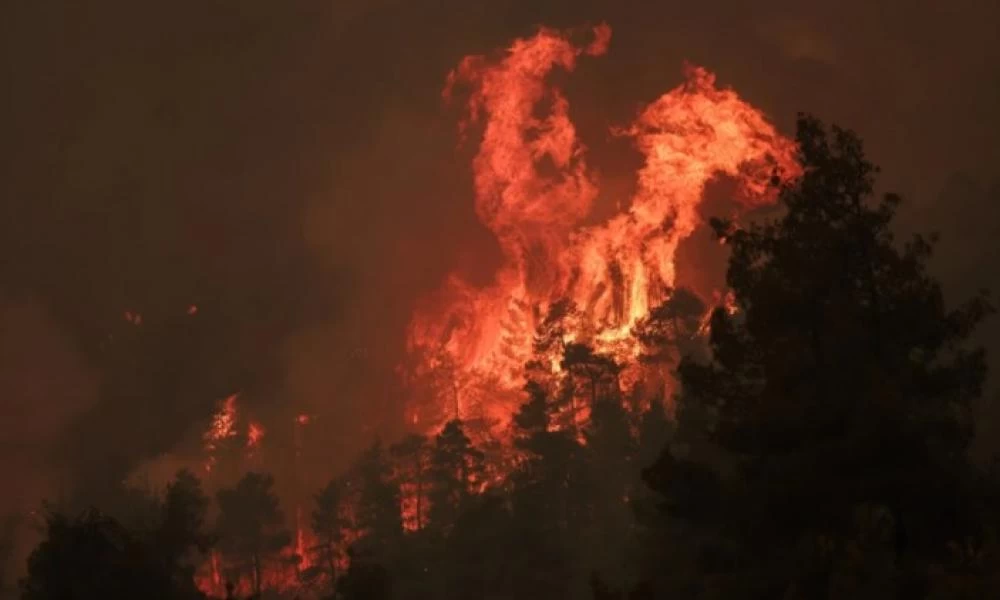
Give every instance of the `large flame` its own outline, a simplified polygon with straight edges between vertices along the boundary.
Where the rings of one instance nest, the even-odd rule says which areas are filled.
[[[482,138],[473,163],[477,215],[496,237],[505,260],[488,287],[475,287],[454,274],[447,279],[433,308],[415,312],[408,329],[408,349],[417,359],[416,374],[447,370],[448,389],[437,393],[437,414],[419,415],[427,409],[413,406],[409,421],[433,426],[448,418],[467,418],[477,410],[501,428],[509,419],[513,406],[500,400],[503,392],[522,388],[525,362],[532,358],[534,334],[555,303],[567,300],[575,309],[574,330],[563,333],[566,341],[583,341],[624,361],[635,348],[630,342],[632,327],[671,292],[676,280],[675,255],[679,244],[699,225],[698,209],[707,183],[722,174],[736,179],[741,188],[740,200],[747,208],[774,201],[770,182],[776,171],[789,178],[799,174],[794,143],[777,132],[762,113],[742,100],[733,90],[717,88],[714,75],[700,67],[686,66],[686,81],[643,109],[633,124],[611,131],[631,138],[645,159],[629,207],[597,227],[582,225],[599,191],[585,161],[585,150],[568,115],[568,100],[547,79],[556,67],[571,72],[580,56],[604,54],[612,32],[603,24],[593,30],[594,41],[586,47],[575,46],[566,34],[543,28],[534,37],[516,41],[497,59],[467,56],[448,77],[443,96],[450,100],[460,85],[468,88],[467,114],[459,126],[464,135],[472,124],[482,124]],[[476,403],[477,388],[488,387],[492,400]]]
[[[412,402],[406,422],[432,432],[449,419],[480,420],[490,435],[502,438],[524,387],[528,362],[539,357],[539,331],[552,327],[559,343],[531,367],[562,376],[559,349],[571,342],[583,342],[627,368],[640,350],[632,330],[652,309],[669,298],[677,280],[676,257],[679,244],[696,230],[705,187],[716,176],[731,176],[740,186],[739,200],[746,209],[773,202],[772,176],[795,177],[800,173],[793,142],[779,134],[763,115],[731,90],[717,88],[714,75],[699,67],[687,66],[685,82],[645,107],[631,124],[610,131],[629,138],[644,158],[632,197],[617,214],[595,226],[591,211],[599,190],[569,113],[568,99],[548,81],[553,69],[572,71],[580,58],[605,54],[612,36],[609,26],[595,27],[589,44],[576,45],[569,34],[542,28],[534,37],[515,41],[500,57],[468,56],[448,76],[443,95],[448,102],[462,94],[467,99],[459,130],[464,138],[477,126],[481,136],[473,163],[476,213],[497,239],[504,260],[488,286],[476,286],[452,273],[432,302],[412,315],[406,344],[413,359],[407,374],[431,390],[430,403]],[[290,513],[293,541],[263,573],[265,589],[300,591],[315,564],[317,541],[307,527],[307,511],[299,494]],[[221,401],[204,437],[207,471],[215,476],[223,448],[246,427],[244,465],[262,460],[261,447],[270,443],[260,422],[244,420],[235,394]],[[429,503],[422,482],[422,457],[413,464],[395,464],[405,531],[419,530],[425,524]],[[347,567],[346,548],[362,534],[356,512],[359,488],[348,483],[339,509],[346,526],[336,552],[337,568]],[[226,558],[213,552],[198,574],[199,589],[218,596],[225,593]],[[292,446],[297,473],[304,429],[312,425],[314,417],[303,413],[294,417]],[[480,489],[502,479],[510,459],[493,456],[485,467]],[[588,412],[573,405],[558,421],[579,427]],[[244,574],[234,582],[238,594],[250,593],[251,580]],[[720,291],[714,301],[728,308],[732,297]],[[127,311],[125,319],[138,327],[142,316]]]

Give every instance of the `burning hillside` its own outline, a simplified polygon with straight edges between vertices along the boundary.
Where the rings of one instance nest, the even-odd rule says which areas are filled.
[[[469,494],[479,494],[509,473],[510,423],[530,381],[558,406],[552,428],[582,430],[592,405],[598,398],[628,399],[637,410],[668,397],[671,374],[685,343],[703,339],[711,306],[727,302],[725,292],[705,300],[678,286],[676,257],[679,244],[696,230],[706,185],[720,175],[737,181],[739,206],[747,210],[774,201],[773,178],[797,176],[796,147],[733,91],[716,87],[714,75],[699,67],[687,66],[685,82],[642,109],[632,124],[610,130],[631,140],[643,157],[634,194],[618,213],[597,224],[591,215],[600,190],[570,116],[568,100],[548,78],[556,68],[572,72],[578,59],[603,55],[611,39],[611,29],[603,24],[591,31],[588,44],[575,45],[570,34],[542,28],[533,38],[516,41],[499,57],[468,56],[449,74],[442,94],[448,103],[465,97],[461,137],[481,136],[473,163],[476,212],[498,242],[504,261],[487,286],[475,286],[453,273],[431,301],[413,314],[406,337],[411,360],[404,371],[412,395],[406,416],[415,429],[438,434],[448,420],[462,421],[439,433],[482,459],[479,473],[458,468]],[[242,564],[238,553],[215,550],[200,568],[199,587],[210,594],[223,595],[226,580],[233,581],[238,592],[249,593],[257,586],[289,591],[316,584],[315,574],[346,567],[348,542],[361,538],[357,491],[364,488],[365,469],[357,466],[324,492],[332,498],[336,535],[309,530],[310,507],[298,490],[283,518],[290,527],[282,549],[261,573]],[[207,483],[213,488],[229,475],[269,465],[270,430],[279,431],[279,423],[264,424],[243,414],[236,394],[223,400],[203,437]],[[387,469],[397,498],[401,531],[423,530],[436,506],[426,485],[431,457],[443,441],[414,436],[390,447]],[[301,437],[312,418],[299,413],[292,424],[292,480],[301,470]],[[374,449],[360,463],[382,460]]]
[[[431,306],[414,312],[406,340],[416,366],[407,372],[411,383],[430,392],[410,405],[409,421],[432,428],[451,418],[482,422],[492,435],[501,436],[521,398],[519,392],[526,380],[526,364],[543,378],[558,376],[566,366],[564,353],[571,347],[608,359],[625,372],[620,380],[625,392],[635,379],[641,341],[634,328],[674,294],[678,245],[699,225],[698,209],[707,183],[720,176],[733,177],[740,185],[740,204],[747,209],[774,201],[771,179],[797,175],[794,143],[777,132],[762,113],[742,100],[734,91],[717,87],[714,75],[701,67],[686,66],[686,81],[645,107],[630,126],[612,128],[612,134],[630,138],[644,158],[634,195],[618,214],[598,225],[585,224],[599,191],[596,179],[587,165],[586,151],[569,116],[569,101],[548,79],[555,68],[572,72],[578,59],[605,54],[611,37],[608,25],[595,27],[589,45],[575,45],[568,34],[542,28],[533,38],[517,40],[498,57],[468,56],[448,76],[443,95],[448,102],[465,93],[465,115],[459,127],[463,137],[480,125],[479,149],[473,161],[476,210],[480,219],[495,236],[505,259],[489,285],[478,288],[454,273],[445,282]]]

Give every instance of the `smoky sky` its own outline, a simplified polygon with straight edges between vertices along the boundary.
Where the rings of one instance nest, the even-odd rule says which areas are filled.
[[[1000,55],[995,29],[1000,10],[991,0],[846,2],[340,1],[195,1],[7,2],[0,25],[0,300],[11,326],[3,328],[0,355],[28,362],[32,377],[1,377],[3,452],[25,441],[13,432],[45,430],[22,469],[58,464],[70,473],[118,477],[133,465],[183,444],[222,396],[240,390],[248,404],[265,415],[302,411],[322,415],[338,465],[373,432],[394,430],[402,394],[392,381],[412,305],[454,268],[476,281],[488,278],[498,249],[474,215],[469,164],[475,145],[457,146],[457,108],[442,106],[440,90],[448,70],[465,54],[490,52],[542,26],[578,27],[605,21],[614,29],[608,56],[582,61],[573,75],[558,75],[609,202],[629,187],[637,156],[606,128],[628,122],[640,107],[680,82],[682,61],[702,63],[790,133],[798,110],[858,130],[883,172],[880,186],[902,193],[909,203],[902,216],[905,228],[940,230],[943,248],[934,265],[957,294],[1000,283],[990,261],[996,243],[1000,172]],[[138,328],[122,319],[127,310],[144,316]]]

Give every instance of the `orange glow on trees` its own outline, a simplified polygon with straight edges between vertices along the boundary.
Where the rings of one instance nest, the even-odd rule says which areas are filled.
[[[408,372],[413,382],[446,379],[449,388],[434,390],[431,403],[408,409],[408,421],[436,429],[451,418],[484,419],[494,435],[506,427],[521,396],[527,362],[551,375],[561,373],[562,353],[569,344],[583,344],[622,367],[619,379],[625,387],[637,378],[630,366],[641,352],[632,330],[655,308],[669,299],[676,284],[676,248],[700,223],[698,211],[707,183],[722,175],[738,182],[740,204],[747,209],[774,202],[773,179],[799,175],[794,142],[778,133],[764,115],[731,90],[717,87],[714,74],[698,66],[685,66],[685,81],[645,107],[630,125],[611,129],[613,134],[630,138],[644,158],[633,197],[618,214],[597,225],[585,224],[599,189],[586,161],[586,151],[569,116],[569,100],[547,80],[553,69],[572,71],[580,57],[604,54],[612,33],[605,24],[594,29],[590,45],[575,46],[566,34],[543,28],[533,37],[516,41],[498,57],[468,56],[449,74],[443,94],[447,101],[466,93],[465,116],[459,126],[464,138],[475,124],[483,129],[473,164],[476,212],[495,237],[505,258],[489,285],[476,287],[455,274],[448,277],[435,299],[413,314],[408,331],[408,348],[417,365]],[[549,336],[548,345],[539,346],[540,334]]]

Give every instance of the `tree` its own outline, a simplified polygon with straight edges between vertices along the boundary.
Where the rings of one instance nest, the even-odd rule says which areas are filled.
[[[390,453],[395,460],[397,469],[397,480],[404,498],[409,495],[412,499],[412,521],[406,525],[415,530],[420,531],[426,523],[427,504],[426,500],[428,472],[430,468],[430,447],[426,438],[422,435],[414,434],[407,437],[390,448]],[[403,517],[408,518],[409,514]]]
[[[385,565],[393,549],[397,547],[402,535],[402,522],[399,490],[392,477],[392,465],[381,442],[377,440],[364,452],[355,466],[355,478],[359,484],[357,511],[357,524],[361,533],[361,537],[355,548],[355,558]]]
[[[320,562],[326,568],[331,587],[331,592],[336,593],[337,571],[337,558],[338,548],[343,539],[343,532],[347,524],[342,515],[341,508],[344,492],[344,482],[338,479],[332,479],[315,497],[315,507],[312,513],[312,529],[318,540],[317,549],[320,554]]]
[[[189,470],[183,468],[167,486],[162,508],[162,516],[153,538],[156,550],[163,562],[166,569],[172,572],[177,587],[193,586],[195,563],[192,555],[205,555],[214,540],[205,530],[205,521],[209,503],[209,499],[203,490],[200,480]]]
[[[563,598],[568,592],[574,568],[572,547],[581,515],[582,491],[582,449],[571,431],[554,429],[552,421],[553,407],[543,386],[535,382],[529,382],[526,387],[528,399],[514,416],[514,443],[521,456],[518,466],[509,477],[511,486],[509,533],[511,540],[532,540],[531,544],[518,544],[519,549],[510,558],[512,597]]]
[[[553,303],[549,308],[544,318],[538,327],[533,340],[533,353],[538,356],[562,355],[565,349],[565,340],[570,330],[574,329],[578,326],[579,316],[577,309],[569,299],[562,299]]]
[[[279,501],[273,490],[274,481],[271,475],[249,472],[232,488],[220,490],[217,494],[219,513],[217,524],[220,548],[231,562],[241,566],[250,565],[254,592],[258,597],[262,590],[262,572],[264,562],[274,558],[280,550],[290,542],[291,536],[284,526],[284,517],[279,507]]]
[[[498,599],[515,597],[510,588],[510,579],[515,575],[510,568],[510,557],[526,550],[524,540],[511,535],[511,515],[507,507],[507,500],[501,495],[490,491],[469,500],[457,520],[451,534],[444,543],[444,555],[438,570],[446,570],[445,585],[434,597],[462,600]]]
[[[716,573],[742,594],[780,595],[790,590],[808,596],[825,595],[832,559],[804,561],[805,556],[827,556],[825,547],[844,548],[858,506],[885,507],[891,518],[898,561],[923,559],[944,551],[948,539],[961,539],[971,525],[962,508],[963,478],[969,471],[965,452],[972,432],[968,405],[980,392],[985,370],[982,350],[965,350],[962,344],[991,308],[981,296],[954,310],[946,309],[939,285],[925,272],[933,241],[919,236],[899,248],[890,228],[900,198],[893,195],[874,200],[875,167],[864,157],[859,137],[835,126],[828,132],[815,118],[801,117],[797,131],[804,177],[781,188],[782,217],[743,229],[715,219],[712,226],[732,250],[727,277],[737,308],[735,315],[718,308],[711,317],[711,361],[683,360],[679,370],[683,386],[679,415],[679,435],[694,428],[712,451],[703,455],[667,450],[646,474],[649,484],[663,494],[671,510],[691,509],[718,530],[731,558],[710,561]],[[738,570],[753,571],[753,577],[737,578]]]
[[[706,306],[698,296],[684,287],[672,291],[664,302],[650,310],[649,314],[636,325],[633,332],[642,349],[641,361],[656,364],[675,364],[679,358],[695,351],[702,328],[702,321],[706,314]]]
[[[611,356],[595,352],[591,346],[576,342],[572,342],[565,345],[560,367],[566,374],[563,401],[569,400],[571,424],[574,432],[578,432],[581,424],[581,407],[577,404],[578,386],[584,385],[587,391],[591,407],[603,398],[617,398],[619,392],[618,383],[619,366]]]
[[[432,486],[430,493],[430,521],[439,531],[447,533],[454,524],[461,512],[466,506],[475,489],[482,483],[484,454],[473,446],[463,430],[461,421],[453,420],[448,422],[440,433],[436,436],[431,461]]]
[[[638,470],[633,464],[635,457],[635,444],[627,414],[619,400],[601,400],[593,406],[589,423],[583,432],[586,443],[584,448],[587,465],[585,485],[581,500],[586,503],[586,518],[579,533],[585,538],[578,548],[585,551],[582,557],[589,567],[595,568],[611,583],[619,585],[625,582],[631,570],[631,561],[626,551],[632,542],[635,529],[630,503],[634,497],[634,490],[639,483]]]
[[[20,581],[21,597],[26,600],[64,600],[78,598],[144,598],[168,600],[189,597],[186,589],[178,589],[169,571],[164,569],[148,544],[110,517],[95,510],[89,510],[73,519],[57,514],[47,514],[45,528],[46,537],[30,555],[27,565],[27,575]]]

